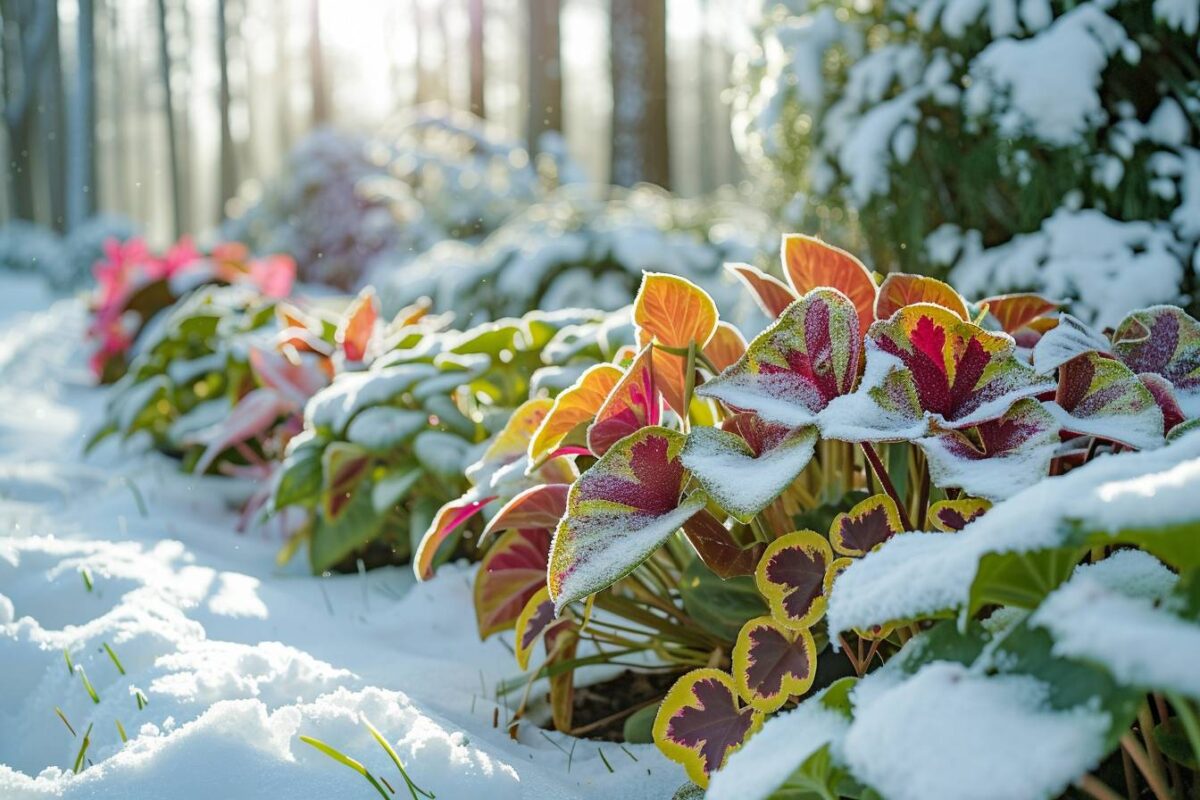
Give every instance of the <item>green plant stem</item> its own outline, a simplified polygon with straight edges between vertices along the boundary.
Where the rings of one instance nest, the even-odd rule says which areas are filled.
[[[927,459],[921,453],[917,458],[921,468],[919,475],[919,488],[917,500],[916,517],[917,530],[925,530],[926,517],[929,500],[931,481]]]
[[[1121,747],[1120,752],[1122,762],[1123,772],[1125,777],[1127,796],[1132,800],[1140,796],[1138,788],[1138,784],[1136,776],[1136,770],[1128,753]]]
[[[1146,752],[1131,734],[1127,732],[1121,738],[1121,744],[1143,776],[1157,800],[1172,800],[1170,792],[1161,773],[1157,771]]]
[[[689,432],[691,427],[690,416],[691,401],[695,387],[695,382],[697,347],[695,340],[691,340],[688,345],[685,366],[685,382],[683,402],[684,406],[680,415],[682,421],[684,433]]]
[[[901,518],[901,522],[905,530],[914,530],[904,503],[897,493],[877,453],[869,442],[861,442],[861,448],[876,477],[886,493],[895,502]]]
[[[1123,800],[1120,795],[1097,777],[1089,773],[1084,775],[1077,784],[1080,789],[1096,800]]]
[[[1153,736],[1154,722],[1149,705],[1144,701],[1136,713],[1142,739],[1151,763],[1159,774],[1164,774],[1165,764],[1161,753]]]

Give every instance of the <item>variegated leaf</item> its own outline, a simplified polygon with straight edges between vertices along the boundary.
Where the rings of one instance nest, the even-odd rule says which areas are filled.
[[[830,529],[830,543],[834,551],[845,556],[862,556],[896,534],[902,532],[903,528],[898,509],[894,501],[887,494],[876,494],[858,503],[847,512],[839,513],[834,519]]]
[[[1153,448],[1162,444],[1164,437],[1163,415],[1152,393],[1134,373],[1120,362],[1095,352],[1089,352],[1071,359],[1059,368],[1059,382],[1054,402],[1047,406],[1062,428],[1073,433],[1090,435],[1141,449]]]
[[[769,615],[750,619],[740,631],[732,653],[732,672],[739,692],[750,706],[762,712],[773,712],[782,707],[790,697],[802,695],[808,691],[816,677],[816,645],[809,629],[794,630],[783,626]]]
[[[762,556],[755,573],[756,585],[767,602],[772,615],[784,626],[794,629],[808,628],[824,615],[826,600],[823,589],[826,571],[833,558],[831,547],[824,537],[812,531],[805,530],[790,533],[770,543]]]
[[[485,553],[475,578],[473,596],[477,622],[481,639],[496,632],[509,629],[514,625],[529,599],[540,589],[545,587],[551,531],[543,529],[506,530]]]

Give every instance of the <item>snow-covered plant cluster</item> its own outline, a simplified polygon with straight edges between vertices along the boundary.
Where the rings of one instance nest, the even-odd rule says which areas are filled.
[[[21,220],[11,220],[0,228],[0,270],[38,273],[54,288],[63,289],[76,288],[86,283],[91,278],[93,265],[104,257],[104,244],[111,239],[123,241],[134,237],[137,232],[133,223],[121,217],[98,215],[85,221],[65,236],[35,224]]]
[[[224,236],[248,243],[256,252],[286,252],[296,259],[303,279],[348,289],[358,286],[376,258],[402,262],[446,239],[478,240],[563,181],[576,179],[579,173],[553,141],[535,162],[519,144],[499,138],[479,120],[469,115],[420,109],[378,135],[369,137],[319,129],[304,139],[289,156],[281,176],[239,200],[244,209],[224,225]]]
[[[1076,316],[1109,327],[1134,308],[1158,303],[1196,303],[1200,204],[1200,12],[1193,0],[1086,0],[1068,3],[1051,0],[890,0],[866,4],[837,0],[764,1],[760,44],[743,59],[735,105],[735,136],[746,159],[765,175],[791,222],[835,233],[860,229],[876,268],[949,275],[957,287],[970,294],[1030,290],[1072,302]]]
[[[663,271],[686,276],[712,292],[723,309],[739,320],[752,311],[721,266],[727,261],[750,261],[773,235],[768,217],[736,198],[720,196],[693,200],[678,199],[652,187],[598,192],[594,187],[570,186],[519,214],[475,248],[459,242],[444,242],[416,259],[380,259],[372,278],[387,306],[400,306],[424,295],[432,298],[437,308],[455,312],[459,324],[471,324],[523,313],[531,307],[549,311],[575,307],[615,310],[629,304],[644,271]]]
[[[1123,777],[1182,792],[1195,783],[1200,686],[1183,665],[1200,652],[1200,507],[1188,497],[1200,475],[1200,323],[1173,305],[1137,310],[1104,335],[1036,294],[1000,295],[971,301],[935,278],[894,272],[880,283],[856,257],[805,235],[783,238],[784,283],[746,264],[728,266],[774,322],[748,343],[703,289],[679,276],[645,273],[631,312],[637,344],[588,369],[554,398],[534,391],[466,475],[473,488],[438,511],[418,547],[412,565],[423,580],[481,515],[483,556],[473,589],[480,636],[509,632],[519,666],[548,681],[550,717],[560,730],[573,731],[574,671],[582,666],[645,659],[679,678],[658,704],[655,696],[626,725],[626,736],[648,736],[696,782],[721,797],[1054,797],[1074,783],[1103,798],[1118,743],[1133,755]]]

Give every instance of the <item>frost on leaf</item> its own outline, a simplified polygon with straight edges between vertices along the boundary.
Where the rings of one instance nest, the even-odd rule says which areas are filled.
[[[767,601],[772,616],[788,628],[797,629],[809,627],[823,615],[825,609],[824,580],[828,566],[834,559],[828,540],[816,533],[808,530],[790,533],[769,544],[756,569],[755,578],[759,591]]]
[[[1095,352],[1089,352],[1074,358],[1059,367],[1059,381],[1054,403],[1048,406],[1063,429],[1073,433],[1090,435],[1141,449],[1153,448],[1162,444],[1164,433],[1163,414],[1153,394],[1134,373],[1120,362]]]
[[[509,530],[554,530],[566,509],[566,501],[569,485],[562,483],[538,485],[527,489],[511,499],[498,511],[485,528],[480,538],[481,543],[494,533]]]
[[[601,456],[616,442],[641,428],[659,424],[662,416],[662,397],[657,388],[654,369],[654,361],[661,356],[651,344],[641,350],[601,405],[586,433],[587,446],[596,456]]]
[[[531,652],[538,641],[544,639],[547,652],[553,652],[556,637],[572,627],[575,623],[570,619],[556,619],[554,605],[550,599],[546,587],[542,586],[531,595],[518,616],[515,626],[515,653],[518,666],[523,670],[528,669]]]
[[[545,587],[546,573],[551,536],[550,531],[542,529],[508,530],[494,542],[485,555],[476,574],[473,597],[480,637],[485,638],[496,632],[511,628],[528,600],[540,589]]]
[[[845,556],[862,556],[896,534],[903,531],[898,509],[894,501],[887,494],[876,494],[858,503],[847,512],[839,513],[832,523],[830,531],[830,542],[834,551]]]
[[[762,715],[756,709],[740,704],[732,677],[716,669],[704,668],[687,673],[676,682],[661,704],[653,726],[654,741],[665,755],[684,766],[689,778],[701,787],[707,786],[709,776],[723,765],[730,754],[744,743],[762,725]]]
[[[636,326],[639,346],[645,346],[653,342],[675,349],[686,349],[692,345],[700,353],[717,330],[718,314],[715,303],[704,290],[681,276],[659,273],[645,273],[633,306],[633,318]],[[687,413],[684,402],[687,367],[686,358],[659,350],[653,363],[654,377],[668,404],[682,416]]]
[[[1163,417],[1163,427],[1164,433],[1168,434],[1185,421],[1185,415],[1177,400],[1173,386],[1163,377],[1154,373],[1141,373],[1137,377],[1151,394],[1159,407]]]
[[[928,276],[899,273],[890,273],[879,286],[874,312],[875,319],[888,320],[895,312],[906,306],[916,303],[933,303],[951,311],[962,320],[966,321],[970,319],[965,302],[959,293],[946,283]]]
[[[447,503],[440,508],[429,527],[423,535],[413,559],[414,572],[418,580],[426,580],[434,575],[434,563],[439,546],[452,534],[489,504],[498,498],[494,496],[479,498],[469,494],[461,498]]]
[[[1104,336],[1069,314],[1062,314],[1057,325],[1043,335],[1033,348],[1033,365],[1040,374],[1049,374],[1062,365],[1080,355],[1093,351],[1108,354],[1111,350],[1110,342]]]
[[[793,234],[783,236],[782,260],[789,283],[797,296],[804,296],[815,288],[827,287],[836,289],[846,296],[857,310],[861,336],[874,319],[874,312],[877,290],[873,276],[861,261],[849,253],[809,236]]]
[[[930,505],[928,512],[928,518],[934,529],[943,532],[953,532],[961,530],[968,524],[991,508],[991,502],[978,498],[960,498],[951,500],[942,500]]]
[[[856,310],[843,294],[829,289],[817,289],[791,305],[778,320],[752,341],[744,356],[720,375],[699,388],[697,394],[719,400],[732,408],[755,412],[765,420],[793,427],[815,423],[818,414],[834,398],[852,391],[858,376],[862,347]]]
[[[740,631],[732,655],[732,668],[735,682],[740,693],[753,708],[765,712],[777,711],[791,697],[804,694],[812,686],[816,671],[816,645],[809,629],[791,630],[767,615],[749,620]]]
[[[568,495],[567,512],[558,527],[552,546],[548,573],[550,593],[558,609],[611,585],[637,567],[707,502],[702,493],[695,493],[680,501],[685,471],[680,459],[685,437],[678,432],[659,427],[647,427],[619,441],[573,484]]]
[[[1036,400],[1027,398],[1017,402],[1000,417],[962,430],[946,430],[916,442],[927,455],[931,480],[938,488],[957,487],[973,495],[993,500],[1003,499],[1043,479],[1059,442],[1058,425],[1053,416]]]
[[[1161,375],[1173,385],[1180,405],[1188,417],[1200,416],[1200,324],[1179,308],[1172,306],[1156,306],[1129,314],[1113,334],[1113,349],[1118,358],[1135,373],[1153,373]]]
[[[573,385],[559,394],[530,441],[528,452],[531,464],[538,464],[563,450],[562,454],[586,452],[585,429],[579,429],[592,421],[613,389],[621,379],[623,372],[613,364],[597,364],[585,371]]]
[[[709,495],[723,509],[741,520],[747,520],[775,500],[811,461],[817,437],[816,429],[812,426],[795,428],[764,422],[754,414],[745,413],[736,415],[724,421],[721,428],[697,427],[690,432],[682,453],[682,462]]]

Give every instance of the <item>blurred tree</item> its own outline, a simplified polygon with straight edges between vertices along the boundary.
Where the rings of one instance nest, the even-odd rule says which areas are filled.
[[[670,189],[670,161],[668,115],[666,29],[666,0],[610,0],[610,61],[612,90],[611,183],[628,187],[642,180]]]
[[[170,189],[173,232],[173,238],[177,238],[183,233],[180,162],[173,105],[171,78],[172,62],[170,52],[169,27],[167,18],[168,12],[166,0],[158,0],[160,75],[163,94],[163,110],[166,123],[168,151]]]
[[[96,88],[95,63],[95,13],[94,0],[77,0],[77,30],[76,75],[73,95],[72,116],[69,127],[67,220],[69,228],[73,228],[92,215],[96,206],[95,132],[96,122],[95,104]]]
[[[469,53],[470,111],[481,118],[486,117],[485,82],[486,67],[485,52],[485,13],[484,0],[467,0],[467,7],[469,26],[468,47]]]
[[[31,151],[33,136],[34,104],[39,88],[39,81],[52,33],[56,28],[54,4],[29,0],[5,0],[0,6],[3,17],[3,63],[5,99],[4,118],[8,142],[10,202],[12,213],[18,218],[33,221],[36,210]]]
[[[527,36],[528,40],[526,133],[528,151],[536,155],[540,136],[547,130],[562,131],[562,93],[560,39],[560,0],[527,0]]]
[[[46,61],[40,73],[41,87],[37,107],[37,140],[39,144],[34,150],[41,167],[43,185],[46,189],[47,208],[51,227],[60,233],[66,230],[66,140],[65,105],[63,95],[63,76],[58,15],[56,11],[50,15],[50,28],[46,49]]]
[[[327,86],[320,32],[320,0],[310,0],[310,20],[311,24],[309,54],[311,75],[310,80],[312,96],[312,119],[314,127],[326,124],[330,121],[330,99]]]
[[[219,78],[218,97],[220,136],[220,170],[218,204],[218,219],[223,217],[226,204],[236,193],[236,168],[234,146],[230,122],[230,96],[227,41],[228,37],[226,7],[226,0],[217,0],[216,6],[217,20],[217,53]]]

